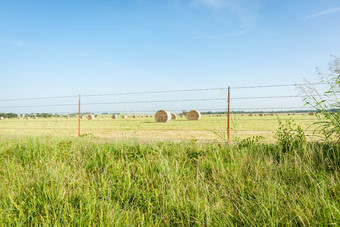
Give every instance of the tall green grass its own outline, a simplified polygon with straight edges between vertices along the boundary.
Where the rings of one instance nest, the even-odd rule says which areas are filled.
[[[319,225],[340,224],[340,149],[338,144],[307,143],[305,146],[283,153],[280,146],[275,144],[264,144],[251,140],[230,146],[223,144],[201,144],[193,142],[176,143],[172,142],[164,142],[145,144],[130,142],[101,142],[91,138],[11,137],[0,138],[0,224],[7,225],[160,225],[268,225],[273,226],[282,224],[299,225]]]

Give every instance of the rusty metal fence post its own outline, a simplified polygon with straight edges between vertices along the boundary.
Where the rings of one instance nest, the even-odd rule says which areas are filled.
[[[81,111],[80,106],[81,105],[80,94],[79,96],[78,111],[78,137],[80,137],[80,118],[81,120],[80,111]]]
[[[230,138],[230,87],[228,87],[228,109],[227,120],[228,118],[227,123],[227,138],[229,142]]]

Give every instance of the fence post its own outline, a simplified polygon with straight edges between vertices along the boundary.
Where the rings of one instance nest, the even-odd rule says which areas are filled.
[[[81,104],[80,95],[79,96],[78,111],[78,137],[80,137],[80,117],[81,119],[80,112],[81,111],[80,106]]]
[[[230,138],[230,85],[228,88],[228,109],[227,120],[228,118],[227,125],[227,138],[229,142]]]

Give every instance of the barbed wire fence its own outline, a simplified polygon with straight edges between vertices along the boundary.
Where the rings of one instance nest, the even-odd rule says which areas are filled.
[[[0,113],[15,113],[21,116],[37,116],[43,113],[49,113],[51,117],[44,119],[27,120],[21,119],[9,121],[2,119],[0,123],[0,132],[54,132],[58,131],[80,136],[92,133],[111,136],[116,133],[132,131],[134,136],[138,131],[144,133],[153,131],[156,135],[160,132],[172,132],[170,139],[178,136],[184,138],[193,138],[198,137],[202,140],[209,138],[214,134],[222,135],[229,140],[231,133],[242,133],[250,136],[260,134],[270,135],[274,133],[278,115],[282,113],[287,113],[280,117],[284,120],[289,118],[298,112],[302,114],[313,112],[312,108],[301,105],[301,101],[305,96],[301,94],[282,94],[276,90],[280,88],[298,88],[302,86],[320,86],[326,83],[322,83],[310,84],[288,84],[209,88],[174,90],[130,92],[60,96],[33,97],[0,99]],[[160,124],[151,119],[156,111],[162,109],[179,114],[183,117],[176,120],[176,124]],[[201,112],[203,117],[200,123],[186,120],[183,116],[186,112],[194,109]],[[308,123],[313,122],[314,118],[298,116],[294,120]],[[94,121],[82,120],[83,115],[92,114],[99,116]],[[128,119],[119,118],[114,120],[110,118],[112,114],[129,115]],[[255,90],[256,95],[242,95],[247,90]],[[59,118],[73,115],[68,121]],[[275,91],[260,93],[266,89],[275,89]],[[300,100],[300,105],[286,105],[294,103],[298,104],[296,99]],[[152,95],[152,98],[139,98]],[[270,106],[269,100],[275,100]],[[105,111],[101,109],[97,107],[105,107]],[[259,105],[258,100],[264,100]],[[308,136],[313,136],[308,130]],[[147,106],[141,109],[140,106]],[[97,99],[104,99],[103,101]]]

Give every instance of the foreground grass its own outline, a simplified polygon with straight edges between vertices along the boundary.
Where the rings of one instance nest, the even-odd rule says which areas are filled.
[[[283,154],[276,144],[255,144],[251,143],[231,146],[218,144],[179,143],[163,142],[147,144],[139,144],[132,142],[110,143],[86,139],[39,137],[6,137],[0,139],[0,223],[16,225],[49,224],[74,225],[235,225],[276,225],[280,224],[313,225],[340,224],[340,145],[311,143],[301,150]]]

